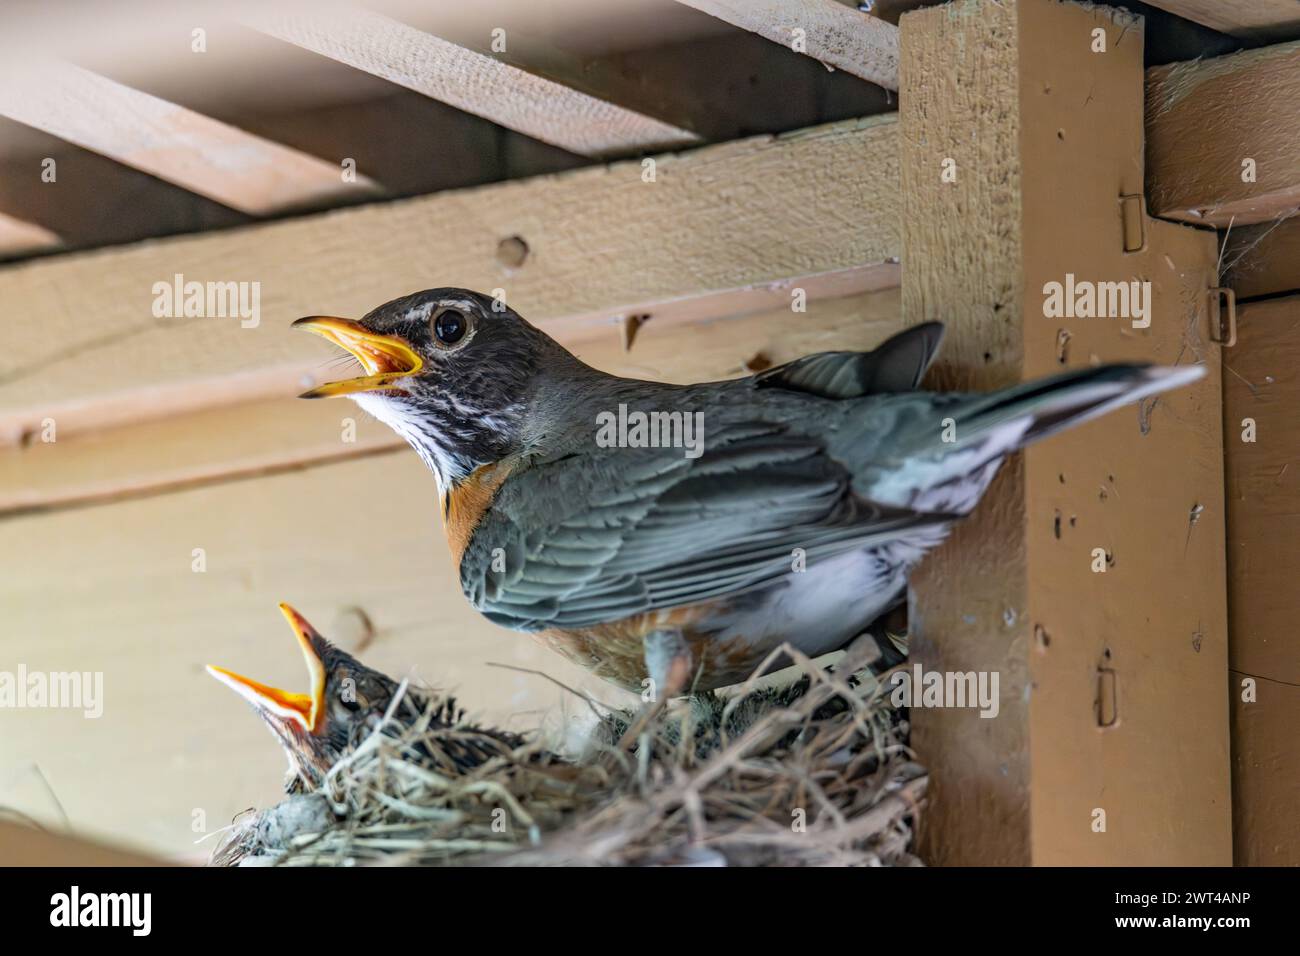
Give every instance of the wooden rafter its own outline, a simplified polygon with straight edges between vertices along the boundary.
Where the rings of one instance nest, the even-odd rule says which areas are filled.
[[[249,8],[244,22],[268,35],[364,71],[542,141],[588,157],[609,157],[699,144],[700,138],[694,133],[533,74],[493,57],[448,41],[379,14],[353,7],[332,5],[304,12]]]
[[[1148,201],[1153,212],[1161,217],[1214,226],[1243,225],[1295,214],[1300,208],[1300,41],[1210,59],[1175,64],[1148,70],[1146,112]]]
[[[1300,35],[1300,4],[1295,0],[1147,0],[1151,5],[1224,33],[1245,38],[1260,39],[1290,39]]]
[[[897,27],[832,0],[679,0],[679,2],[812,57],[828,65],[892,90],[898,90],[899,43]]]
[[[72,64],[59,61],[23,59],[10,64],[0,85],[0,114],[249,214],[264,215],[292,208],[323,204],[349,195],[376,193],[375,184],[359,175],[354,182],[344,181],[343,168],[249,133]]]

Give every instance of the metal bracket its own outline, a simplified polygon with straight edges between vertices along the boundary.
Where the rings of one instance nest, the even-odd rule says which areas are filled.
[[[1235,293],[1231,288],[1223,287],[1210,288],[1207,293],[1211,301],[1210,340],[1226,348],[1232,348],[1237,342],[1237,332]],[[1224,304],[1226,304],[1226,323],[1225,318]]]
[[[1142,194],[1120,195],[1121,214],[1123,234],[1123,252],[1128,253],[1142,252],[1146,247],[1147,241],[1145,230],[1145,200]]]
[[[1097,726],[1104,731],[1114,728],[1119,723],[1118,705],[1117,674],[1115,670],[1104,666],[1097,669],[1097,695],[1094,703]]]

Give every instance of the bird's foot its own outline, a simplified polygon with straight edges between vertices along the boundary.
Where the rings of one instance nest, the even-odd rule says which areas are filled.
[[[644,654],[648,677],[648,683],[642,696],[648,702],[666,700],[685,692],[693,677],[694,661],[690,648],[679,629],[660,629],[649,632],[643,639]]]

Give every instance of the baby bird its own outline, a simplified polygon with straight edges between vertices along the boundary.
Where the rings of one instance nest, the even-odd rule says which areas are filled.
[[[272,687],[211,664],[206,671],[247,700],[266,723],[289,759],[285,792],[296,793],[318,789],[336,762],[380,726],[393,704],[400,686],[397,680],[366,666],[325,639],[300,613],[284,602],[279,605],[297,640],[309,673],[310,687],[306,695]],[[427,715],[430,731],[448,731],[438,737],[437,749],[416,745],[411,756],[429,768],[448,775],[464,773],[496,757],[510,753],[524,744],[524,738],[509,732],[466,724],[454,698],[407,686],[384,731],[394,736]]]

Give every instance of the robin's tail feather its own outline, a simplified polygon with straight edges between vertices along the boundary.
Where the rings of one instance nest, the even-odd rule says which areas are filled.
[[[968,440],[979,440],[988,431],[1023,422],[1025,428],[1014,448],[1018,449],[1142,399],[1198,380],[1206,372],[1203,366],[1158,366],[1147,364],[1112,364],[1065,373],[1022,384],[983,396],[961,409],[955,421],[959,445]]]
[[[880,474],[868,495],[876,501],[931,512],[965,513],[975,506],[1007,454],[1116,409],[1199,379],[1206,371],[1200,366],[1166,367],[1136,364],[1114,364],[1065,373],[982,395],[968,395],[933,408],[943,426],[913,433],[913,441],[903,444],[894,467]]]

